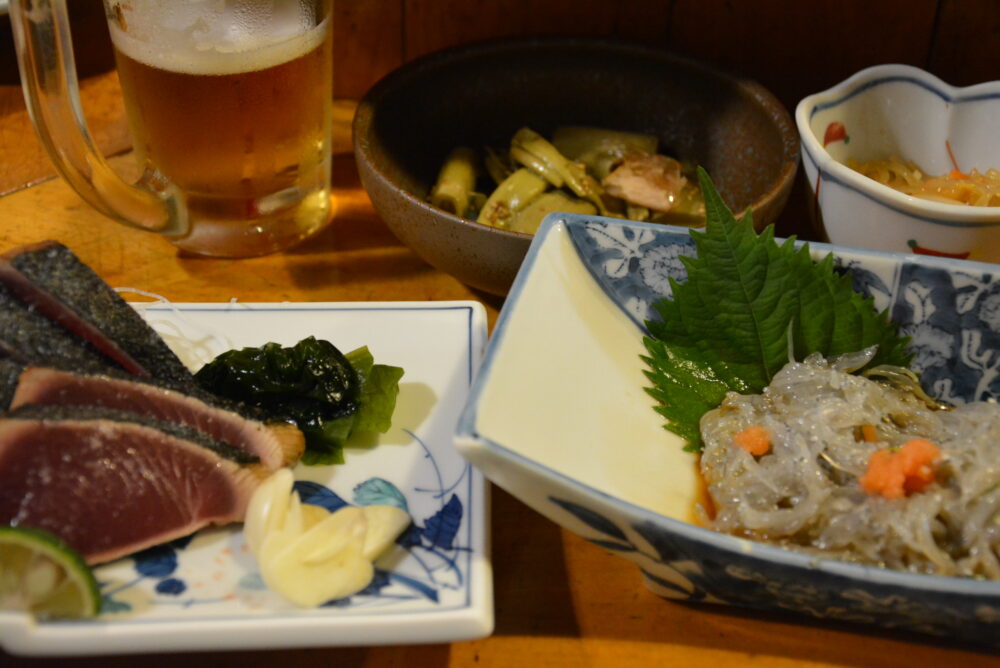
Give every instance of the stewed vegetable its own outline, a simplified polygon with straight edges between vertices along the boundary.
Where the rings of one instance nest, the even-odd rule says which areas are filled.
[[[505,151],[486,147],[481,156],[469,147],[457,147],[449,153],[428,199],[432,204],[457,215],[498,228],[533,234],[545,216],[554,212],[593,214],[683,225],[701,225],[704,221],[704,203],[693,172],[695,166],[658,153],[658,140],[655,136],[590,127],[564,126],[556,129],[551,141],[529,128],[520,128]]]

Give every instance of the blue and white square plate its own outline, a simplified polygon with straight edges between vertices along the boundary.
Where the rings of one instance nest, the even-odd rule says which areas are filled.
[[[297,486],[305,501],[325,505],[388,503],[406,508],[415,524],[391,552],[378,560],[376,577],[366,591],[315,609],[298,609],[263,586],[254,558],[247,552],[240,525],[198,531],[192,539],[177,541],[95,568],[103,599],[102,613],[95,620],[35,622],[25,613],[0,612],[0,646],[12,654],[67,655],[448,642],[488,636],[493,626],[492,578],[487,547],[489,524],[487,491],[483,478],[453,449],[453,429],[484,353],[487,337],[486,312],[478,302],[408,302],[404,303],[190,304],[133,304],[193,369],[230,348],[260,345],[272,341],[289,346],[310,335],[329,341],[345,352],[367,344],[377,362],[404,368],[392,429],[374,444],[346,449],[343,466],[296,467]]]
[[[499,317],[487,354],[456,429],[456,446],[488,478],[563,527],[637,564],[651,590],[669,598],[790,611],[803,616],[844,620],[1000,645],[1000,582],[912,574],[820,558],[716,532],[696,524],[695,508],[703,493],[695,456],[683,450],[680,438],[665,430],[645,387],[642,339],[653,301],[670,294],[670,279],[686,279],[680,256],[696,252],[687,229],[594,217],[552,214],[538,231]],[[856,288],[869,293],[911,337],[925,387],[944,400],[956,402],[1000,396],[1000,265],[810,244],[817,257],[833,251],[841,266],[852,268]]]

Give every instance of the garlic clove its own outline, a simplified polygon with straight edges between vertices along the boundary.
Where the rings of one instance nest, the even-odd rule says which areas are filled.
[[[362,506],[362,510],[367,520],[368,527],[365,537],[363,552],[366,558],[373,561],[390,547],[396,539],[411,524],[411,517],[407,512],[397,507],[389,505]]]

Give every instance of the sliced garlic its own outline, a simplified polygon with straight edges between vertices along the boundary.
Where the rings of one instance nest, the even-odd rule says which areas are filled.
[[[295,604],[305,607],[315,607],[329,600],[348,596],[361,590],[370,582],[374,572],[373,563],[362,556],[366,521],[359,509],[347,507],[334,513],[304,533],[298,534],[284,530],[274,532],[265,537],[258,557],[264,582]]]
[[[309,504],[304,504],[301,506],[302,520],[302,525],[304,529],[308,529],[317,524],[325,518],[331,513],[321,506]]]
[[[365,588],[374,576],[374,560],[385,551],[410,523],[410,515],[395,506],[346,506],[331,513],[320,507],[302,503],[297,493],[293,492],[294,479],[290,470],[283,468],[259,486],[248,505],[244,530],[248,547],[257,559],[265,584],[295,604],[305,607],[314,607],[327,601],[352,595]]]
[[[368,521],[368,527],[365,537],[363,552],[365,557],[373,561],[392,545],[395,540],[411,523],[410,515],[405,511],[397,507],[389,505],[374,505],[361,508]]]
[[[252,553],[257,554],[265,535],[284,523],[291,497],[294,481],[294,477],[290,469],[282,468],[275,472],[259,485],[249,501],[245,515],[244,528],[244,535],[246,542]]]

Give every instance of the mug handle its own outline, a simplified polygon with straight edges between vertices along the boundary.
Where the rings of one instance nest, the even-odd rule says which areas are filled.
[[[30,117],[43,146],[59,172],[84,200],[100,212],[126,225],[171,236],[180,236],[188,231],[183,207],[169,195],[164,197],[127,183],[112,170],[95,146],[83,115],[65,0],[11,0],[9,10],[24,96]]]

